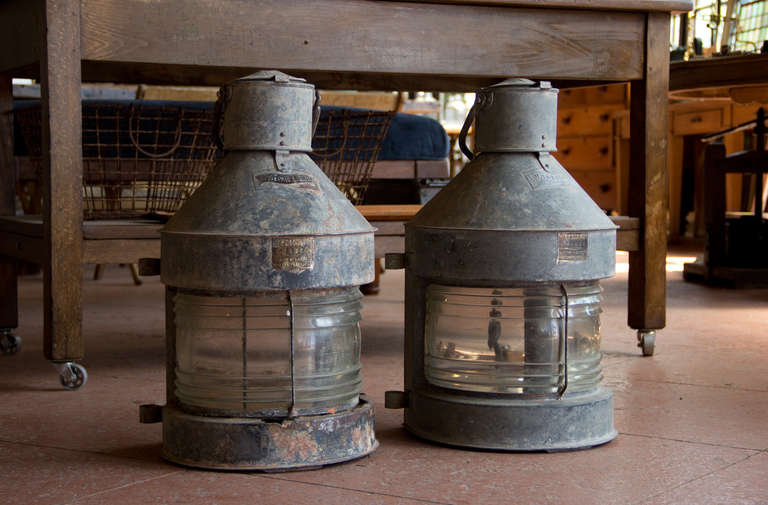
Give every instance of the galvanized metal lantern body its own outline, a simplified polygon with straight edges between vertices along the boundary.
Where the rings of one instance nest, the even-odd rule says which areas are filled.
[[[557,91],[547,84],[518,79],[480,90],[462,136],[475,118],[475,156],[462,172],[406,225],[406,267],[405,395],[389,394],[389,406],[404,406],[406,429],[423,438],[459,446],[507,450],[562,450],[598,445],[614,438],[612,393],[600,385],[601,373],[599,342],[600,279],[615,274],[615,226],[554,158],[556,133]]]
[[[204,468],[268,470],[322,465],[364,456],[375,449],[372,406],[360,398],[360,294],[357,286],[373,280],[373,229],[307,155],[311,148],[314,86],[279,72],[263,72],[232,82],[220,91],[221,137],[225,154],[198,190],[172,218],[162,232],[162,280],[168,287],[168,404],[163,410],[164,456],[171,461]]]

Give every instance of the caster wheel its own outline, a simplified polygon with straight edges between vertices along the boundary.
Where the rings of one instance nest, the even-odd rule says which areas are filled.
[[[70,390],[75,390],[80,388],[87,382],[88,376],[86,369],[81,365],[70,362],[58,364],[55,365],[60,374],[60,381],[63,387]]]
[[[13,334],[7,330],[0,333],[0,352],[5,355],[15,355],[20,351],[21,347],[21,338]]]
[[[643,356],[651,356],[654,354],[655,344],[655,331],[649,330],[638,330],[637,335],[638,341],[638,345],[642,350]]]

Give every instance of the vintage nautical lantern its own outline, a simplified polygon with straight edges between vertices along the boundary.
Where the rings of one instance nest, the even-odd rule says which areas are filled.
[[[373,228],[309,157],[317,95],[313,86],[300,79],[275,71],[256,73],[224,86],[219,94],[217,127],[224,153],[206,180],[162,229],[161,277],[167,288],[167,404],[162,409],[147,407],[142,411],[146,420],[163,420],[163,456],[174,462],[202,468],[262,470],[310,467],[362,457],[375,449],[372,404],[361,398],[360,321],[361,296],[358,286],[374,279]]]
[[[405,307],[405,391],[387,393],[387,407],[405,408],[405,426],[411,433],[430,440],[458,446],[503,450],[565,450],[599,445],[614,439],[612,393],[601,385],[600,318],[601,289],[597,280],[614,275],[616,230],[612,222],[554,158],[556,134],[557,91],[546,82],[512,79],[480,90],[461,133],[460,145],[472,161],[406,225],[405,255],[388,255],[388,266],[406,268]],[[466,148],[466,133],[475,120],[475,153]]]

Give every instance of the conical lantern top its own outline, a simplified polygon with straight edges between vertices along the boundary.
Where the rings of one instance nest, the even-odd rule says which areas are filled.
[[[163,281],[170,285],[192,289],[260,290],[267,289],[300,289],[360,285],[373,279],[373,228],[336,186],[307,155],[311,148],[313,109],[316,104],[315,88],[311,84],[278,71],[266,71],[253,74],[227,84],[219,93],[224,154],[202,184],[169,221],[163,230]]]

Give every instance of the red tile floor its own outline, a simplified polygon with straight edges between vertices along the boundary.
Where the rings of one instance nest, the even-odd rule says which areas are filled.
[[[768,503],[768,290],[730,290],[705,287],[681,281],[680,257],[670,257],[668,328],[659,333],[655,356],[643,359],[635,345],[635,334],[626,325],[626,255],[618,255],[618,276],[605,282],[603,330],[605,382],[615,393],[615,420],[620,436],[610,444],[589,450],[554,454],[513,454],[458,450],[428,443],[407,435],[401,427],[402,412],[383,409],[384,390],[402,388],[403,274],[397,271],[383,274],[381,294],[365,298],[363,330],[364,390],[375,401],[377,436],[382,446],[370,457],[318,470],[277,474],[208,472],[188,469],[164,462],[160,456],[161,426],[138,424],[138,404],[164,402],[163,337],[163,287],[155,277],[134,288],[127,270],[108,265],[103,280],[85,282],[83,327],[87,343],[85,360],[90,382],[80,391],[61,390],[56,372],[42,357],[42,284],[40,276],[22,278],[20,286],[20,326],[17,331],[24,339],[21,354],[0,359],[0,503],[5,504],[382,504],[685,504]]]

